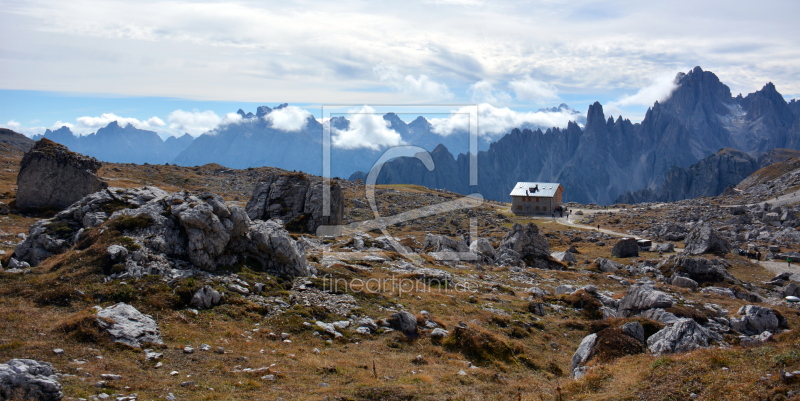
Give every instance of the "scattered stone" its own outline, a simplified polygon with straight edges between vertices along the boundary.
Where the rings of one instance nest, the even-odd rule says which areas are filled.
[[[674,246],[674,244],[670,242],[665,242],[667,243],[660,243],[655,245],[651,247],[651,252],[665,253],[675,252]]]
[[[121,380],[122,378],[122,376],[117,374],[101,374],[100,377],[105,380]]]
[[[428,363],[428,361],[421,355],[417,355],[416,357],[412,359],[412,363],[418,365],[427,365]]]
[[[191,354],[194,353],[194,348],[190,346],[185,346],[183,349],[183,353],[187,354]]]
[[[97,322],[100,327],[109,333],[113,341],[125,344],[135,348],[140,348],[142,344],[147,343],[163,344],[157,323],[148,315],[143,314],[130,305],[123,303],[118,304],[102,309],[97,312]]]
[[[66,352],[62,349],[58,348],[54,349],[53,350],[54,354],[58,355],[62,355]]]

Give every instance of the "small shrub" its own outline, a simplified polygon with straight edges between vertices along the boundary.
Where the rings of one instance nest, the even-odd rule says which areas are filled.
[[[115,229],[122,232],[132,230],[149,228],[155,223],[152,217],[146,214],[141,214],[137,215],[131,216],[126,215],[118,217],[110,225]]]
[[[501,339],[490,333],[471,328],[456,326],[448,337],[445,338],[442,343],[446,349],[459,352],[471,360],[477,363],[493,363],[498,361],[509,362],[515,359],[516,355],[524,353],[521,347]]]
[[[602,319],[603,315],[600,309],[602,307],[602,303],[595,297],[583,290],[580,290],[574,293],[561,296],[559,300],[575,308],[581,309],[584,316],[588,319],[596,320],[597,319]]]
[[[60,285],[58,286],[52,287],[42,291],[35,297],[34,302],[39,306],[45,306],[49,305],[66,307],[71,305],[74,297],[77,295],[75,289],[65,286]]]

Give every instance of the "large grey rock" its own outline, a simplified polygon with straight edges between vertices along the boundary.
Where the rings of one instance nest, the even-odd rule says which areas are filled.
[[[661,243],[654,245],[651,249],[651,251],[665,253],[674,252],[674,244],[670,242],[664,242],[666,243]]]
[[[417,321],[416,317],[412,314],[406,311],[402,311],[392,314],[388,320],[390,325],[393,329],[398,330],[408,335],[413,334],[417,332]]]
[[[773,333],[781,332],[780,328],[786,326],[785,320],[772,309],[756,305],[745,305],[736,313],[742,317],[736,318],[730,318],[730,324],[732,329],[746,335],[756,335],[768,330]]]
[[[489,241],[485,238],[479,238],[471,243],[469,247],[469,251],[475,254],[483,256],[487,258],[494,258],[495,254],[495,250]]]
[[[645,335],[643,326],[637,322],[629,322],[621,326],[622,331],[626,334],[632,337],[638,341],[644,344],[645,342]]]
[[[4,364],[0,364],[0,400],[24,400],[57,401],[63,399],[62,388],[57,375],[50,363],[27,359],[12,359]]]
[[[711,225],[707,223],[694,228],[689,234],[685,240],[684,254],[697,255],[709,253],[722,254],[730,253],[731,247],[729,242],[718,233]]]
[[[578,348],[573,355],[571,361],[571,376],[575,378],[579,378],[579,370],[589,359],[592,355],[592,351],[596,342],[597,334],[593,334],[587,335],[581,342]]]
[[[626,238],[628,239],[623,239],[617,242],[612,249],[611,254],[612,256],[620,258],[637,257],[639,256],[639,247],[637,241],[633,238]]]
[[[38,140],[31,150],[23,156],[17,178],[17,185],[16,206],[20,209],[53,208],[62,209],[67,207],[89,194],[99,191],[107,187],[106,183],[95,174],[102,164],[95,159],[69,151],[66,147],[46,139]]]
[[[107,219],[119,219],[116,228],[136,243],[141,249],[124,256],[117,247],[118,263],[124,265],[125,272],[116,274],[138,277],[147,274],[168,275],[174,269],[199,269],[212,271],[221,266],[229,266],[248,261],[257,263],[253,268],[270,271],[284,276],[303,276],[312,273],[306,261],[304,248],[297,243],[280,224],[274,221],[252,221],[241,207],[227,205],[220,196],[208,193],[193,195],[183,192],[169,194],[157,188],[145,187],[138,189],[111,189],[92,194],[59,213],[53,218],[35,223],[30,230],[30,235],[14,251],[15,256],[36,265],[48,257],[66,250],[76,241],[87,215],[113,206],[117,210]]]
[[[117,304],[97,311],[97,324],[108,333],[113,341],[125,344],[139,349],[143,343],[163,344],[157,323],[148,315],[143,314],[132,306],[124,303]]]
[[[512,227],[511,231],[506,234],[501,241],[496,253],[496,262],[501,265],[518,265],[524,263],[530,267],[543,268],[555,267],[550,261],[550,255],[548,242],[539,232],[538,228],[534,223],[529,223],[525,226],[515,223]]]
[[[202,309],[208,309],[219,304],[221,302],[222,296],[221,294],[209,286],[207,285],[195,292],[191,300],[191,304],[196,307]]]
[[[626,292],[626,294],[620,301],[619,311],[626,313],[634,313],[638,311],[656,308],[666,308],[672,306],[674,299],[664,292],[656,290],[654,284],[649,281],[640,281],[630,286]]]
[[[671,325],[664,328],[651,336],[647,341],[648,349],[653,353],[657,355],[684,352],[708,346],[712,340],[717,340],[721,339],[718,334],[705,329],[692,319],[685,318],[681,318]]]
[[[459,241],[446,236],[431,234],[426,234],[423,245],[423,249],[430,252],[470,252],[470,247],[463,238]]]
[[[555,252],[551,253],[551,256],[555,259],[562,262],[569,263],[577,263],[577,259],[574,254],[568,251],[563,251],[561,252]]]
[[[614,273],[623,268],[623,265],[605,258],[598,257],[594,261],[600,271],[608,273]]]
[[[698,288],[698,283],[690,278],[677,275],[673,275],[670,281],[671,284],[680,287],[685,288],[694,289]]]
[[[639,313],[639,316],[656,321],[667,325],[675,323],[678,319],[678,317],[672,313],[667,311],[662,308],[653,308]]]
[[[342,224],[344,207],[344,202],[341,186],[335,179],[331,181],[329,202],[331,215],[323,216],[324,195],[322,178],[302,173],[275,172],[267,174],[256,186],[247,204],[245,209],[250,219],[259,220],[280,219],[290,231],[315,233],[318,227],[325,225],[337,225]]]
[[[657,267],[666,277],[673,277],[676,273],[689,278],[698,283],[716,283],[725,282],[734,283],[739,282],[727,270],[729,265],[725,260],[717,258],[710,259],[703,257],[693,257],[685,255],[672,255],[657,265]]]

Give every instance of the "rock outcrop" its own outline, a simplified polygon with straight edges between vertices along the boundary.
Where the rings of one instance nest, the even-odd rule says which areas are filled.
[[[26,400],[49,401],[59,401],[63,397],[61,385],[53,367],[50,363],[27,359],[12,359],[4,364],[0,364],[0,400]]]
[[[337,225],[342,224],[344,205],[344,201],[341,187],[335,179],[331,181],[329,202],[330,214],[326,216],[323,209],[324,204],[323,183],[322,178],[308,175],[303,173],[271,173],[264,177],[256,186],[251,197],[246,206],[247,215],[254,220],[280,219],[290,231],[299,232],[315,233],[318,227],[325,225]]]
[[[685,241],[684,253],[692,255],[697,255],[711,253],[723,255],[730,252],[731,247],[728,241],[724,238],[709,224],[704,224],[691,231]]]
[[[680,318],[674,323],[653,334],[647,341],[648,349],[653,353],[657,355],[673,353],[685,352],[700,348],[707,347],[711,341],[721,339],[719,335],[702,327],[698,323],[691,319],[685,318]]]
[[[625,295],[620,301],[619,310],[621,312],[631,314],[640,311],[655,308],[666,308],[672,306],[674,299],[664,292],[656,290],[654,284],[650,281],[639,281],[629,287]]]
[[[681,254],[679,255],[672,255],[667,259],[657,265],[657,268],[667,277],[673,278],[677,275],[687,277],[699,284],[708,283],[720,283],[724,282],[733,283],[739,283],[727,269],[729,265],[725,260],[716,258],[712,259],[708,259],[703,257],[692,257]]]
[[[107,187],[106,183],[95,174],[101,165],[96,159],[81,155],[70,151],[64,146],[46,139],[40,139],[30,151],[23,156],[17,178],[17,187],[16,206],[20,209],[40,209],[49,208],[64,209],[87,195],[101,190]]]
[[[560,266],[552,260],[550,256],[549,245],[546,239],[540,234],[537,226],[533,223],[529,223],[525,226],[515,223],[512,227],[511,231],[505,234],[496,252],[495,258],[498,265],[518,265],[523,262],[529,267],[541,268],[545,269],[550,268],[557,268]]]
[[[31,227],[29,236],[15,249],[14,256],[35,265],[50,256],[67,250],[80,239],[83,230],[106,223],[132,240],[132,244],[122,244],[128,252],[117,249],[112,257],[116,271],[109,272],[115,277],[141,276],[146,274],[171,275],[174,269],[197,269],[212,271],[219,267],[248,262],[253,268],[287,276],[303,276],[312,273],[305,259],[305,251],[280,224],[274,221],[252,221],[241,207],[227,205],[219,195],[207,193],[194,196],[184,192],[169,194],[157,188],[144,187],[137,189],[110,189],[92,194],[50,219],[39,221]]]
[[[112,341],[125,344],[135,348],[139,348],[144,344],[148,343],[161,344],[163,343],[157,323],[148,315],[143,314],[132,306],[124,303],[119,303],[112,306],[102,309],[97,312],[97,324],[110,335]]]
[[[782,330],[779,329],[787,327],[785,319],[773,310],[762,306],[754,305],[745,305],[738,310],[737,315],[742,316],[730,319],[731,328],[740,333],[747,335],[757,335],[767,331],[776,334]]]

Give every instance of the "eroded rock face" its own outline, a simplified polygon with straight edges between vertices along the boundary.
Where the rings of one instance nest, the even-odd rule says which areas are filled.
[[[555,267],[550,261],[550,255],[548,242],[539,232],[538,227],[532,223],[528,223],[525,227],[515,222],[511,231],[504,236],[496,252],[496,263],[502,265],[518,265],[524,262],[528,267],[543,268],[550,268]]]
[[[315,233],[318,227],[324,225],[335,225],[342,224],[343,219],[344,203],[341,187],[336,181],[332,179],[330,190],[330,216],[323,216],[323,183],[322,178],[300,173],[271,173],[264,177],[262,181],[257,185],[245,209],[250,219],[259,220],[280,219],[290,231]]]
[[[222,297],[220,293],[212,288],[208,285],[207,285],[197,291],[193,296],[191,300],[191,304],[196,307],[202,309],[208,309],[219,304],[221,301]]]
[[[97,311],[97,322],[100,327],[108,332],[114,342],[122,343],[135,348],[140,348],[142,344],[147,343],[163,344],[158,326],[154,320],[148,315],[143,314],[132,306],[124,303],[117,304]]]
[[[700,348],[707,347],[712,340],[720,340],[719,335],[704,328],[692,319],[684,318],[680,318],[673,324],[664,328],[651,336],[647,341],[648,349],[653,353],[657,355],[673,353],[685,352]]]
[[[64,209],[87,195],[101,190],[107,187],[106,183],[95,174],[102,164],[95,159],[69,151],[66,147],[46,139],[40,139],[29,152],[25,154],[20,164],[20,169],[17,179],[17,187],[16,206],[20,209],[53,208]]]
[[[219,266],[229,266],[247,261],[259,263],[257,268],[288,276],[307,276],[312,272],[305,259],[305,252],[280,224],[274,221],[251,221],[243,209],[237,206],[228,206],[219,195],[206,193],[194,196],[184,192],[169,194],[157,188],[145,187],[138,189],[109,189],[90,195],[51,219],[39,221],[33,225],[26,240],[15,248],[15,256],[34,265],[54,254],[64,252],[78,240],[82,230],[112,220],[115,229],[134,241],[128,254],[114,247],[115,266],[123,266],[122,271],[112,272],[118,277],[139,276],[147,274],[170,275],[173,269],[197,269],[213,271]]]
[[[57,401],[63,398],[62,388],[54,369],[50,363],[27,359],[13,359],[4,364],[0,364],[0,400],[24,400]]]
[[[731,249],[729,242],[724,238],[708,223],[693,229],[685,240],[685,244],[684,253],[691,255],[697,255],[711,253],[720,254],[720,255],[729,253]]]

